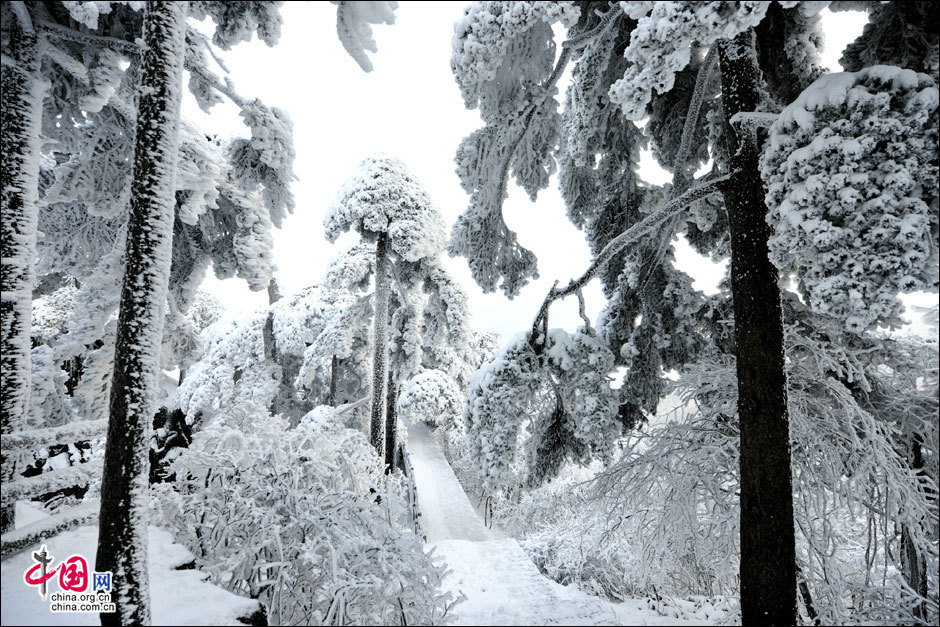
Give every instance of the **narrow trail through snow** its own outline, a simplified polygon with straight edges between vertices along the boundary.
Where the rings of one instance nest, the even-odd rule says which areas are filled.
[[[409,428],[408,448],[413,469],[422,523],[427,534],[427,540],[437,556],[445,560],[450,572],[443,585],[457,596],[464,593],[466,600],[455,607],[458,625],[594,625],[631,624],[635,625],[700,624],[666,617],[645,608],[639,600],[613,604],[587,594],[575,588],[561,585],[543,576],[516,541],[486,527],[468,499],[432,434],[426,426],[419,424]]]

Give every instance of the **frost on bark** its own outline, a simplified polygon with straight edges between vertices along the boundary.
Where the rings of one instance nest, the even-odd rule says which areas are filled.
[[[393,373],[391,368],[389,368],[388,385],[386,392],[385,451],[385,456],[386,474],[394,471],[396,454],[396,437],[397,417],[396,413],[397,393]]]
[[[387,242],[387,236],[384,231],[377,234],[376,249],[376,270],[374,304],[374,325],[373,374],[371,404],[370,441],[381,457],[383,453],[385,436],[386,384],[388,369],[388,328],[389,306],[389,284]]]
[[[169,277],[175,201],[174,196],[184,44],[186,2],[148,2],[144,21],[143,38],[146,49],[142,62],[130,214],[126,247],[126,264],[120,304],[110,402],[110,415],[101,492],[101,506],[96,569],[113,572],[115,613],[101,613],[102,625],[150,624],[150,615],[147,546],[148,457],[150,423],[154,410],[164,312]]]
[[[741,521],[741,550],[740,567],[742,620],[745,625],[791,625],[796,623],[796,575],[787,399],[782,320],[777,270],[768,258],[769,227],[766,221],[767,210],[758,164],[759,153],[755,137],[738,136],[728,129],[733,179],[723,192],[730,223],[731,245],[731,273],[735,328],[740,429]],[[760,101],[760,74],[754,50],[753,32],[749,30],[719,44],[719,55],[724,113],[728,121],[737,113],[755,111]]]
[[[4,9],[4,22],[9,18],[8,45],[4,46],[2,70],[2,152],[0,159],[0,188],[2,192],[2,264],[0,268],[0,316],[2,320],[2,338],[0,342],[2,361],[0,427],[4,433],[23,427],[29,404],[31,297],[36,240],[38,179],[39,173],[39,130],[41,118],[43,82],[39,79],[40,57],[37,45],[37,36],[23,2],[14,2]]]

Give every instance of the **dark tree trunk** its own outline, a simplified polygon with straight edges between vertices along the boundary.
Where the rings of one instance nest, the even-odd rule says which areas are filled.
[[[384,449],[386,401],[386,381],[388,370],[388,345],[389,289],[389,275],[387,245],[387,235],[382,232],[377,235],[376,252],[376,272],[374,300],[374,343],[370,435],[370,442],[382,458]]]
[[[338,359],[336,355],[333,355],[331,360],[330,383],[328,403],[331,407],[336,407],[337,404],[336,399],[336,393],[338,373]]]
[[[911,529],[904,523],[901,530],[901,566],[903,575],[910,588],[924,599],[928,597],[927,563],[926,556],[920,553],[911,537]],[[921,436],[916,433],[912,435],[908,458],[911,467],[919,478],[925,478],[925,472],[922,446],[923,440]],[[928,613],[926,601],[922,600],[914,607],[914,615],[922,621],[926,621]],[[928,494],[928,498],[936,499],[936,494]]]
[[[102,625],[150,624],[147,511],[149,492],[149,440],[151,419],[155,411],[157,374],[170,265],[175,199],[175,182],[184,44],[186,3],[148,1],[144,18],[140,95],[126,251],[126,266],[120,304],[110,402],[110,417],[104,463],[96,570],[113,572],[112,596],[117,612],[100,614]]]
[[[385,454],[386,472],[389,473],[393,471],[395,466],[396,440],[397,417],[395,411],[395,407],[397,400],[397,391],[393,379],[391,370],[389,368],[387,394],[387,402],[385,432]]]
[[[745,625],[792,625],[796,623],[796,570],[787,399],[782,320],[777,270],[769,260],[767,243],[770,233],[766,218],[765,194],[758,168],[759,153],[755,137],[735,137],[729,123],[726,128],[731,156],[731,169],[738,172],[723,193],[730,223],[732,292],[734,310],[740,432],[741,512],[741,597],[742,619]],[[760,72],[756,64],[752,30],[719,44],[723,108],[728,122],[736,113],[755,111],[759,102]]]
[[[65,368],[68,373],[68,377],[65,383],[66,391],[69,396],[73,396],[76,389],[82,378],[84,368],[82,355],[75,355],[64,364]]]
[[[0,69],[0,136],[3,140],[0,155],[0,191],[2,195],[2,219],[0,223],[0,291],[2,295],[0,302],[0,388],[2,395],[0,406],[0,428],[4,433],[23,428],[29,404],[30,382],[30,354],[31,308],[36,237],[39,164],[39,139],[44,83],[39,79],[40,59],[37,36],[24,2],[11,2],[3,10],[8,40],[3,52],[5,58]]]
[[[282,295],[277,282],[273,276],[269,283],[267,290],[269,301],[269,305],[272,305],[282,298]]]

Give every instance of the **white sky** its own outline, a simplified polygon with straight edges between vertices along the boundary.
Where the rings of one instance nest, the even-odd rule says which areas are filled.
[[[322,218],[340,186],[362,159],[377,151],[401,158],[428,190],[450,227],[469,202],[455,173],[454,154],[462,138],[481,125],[477,111],[466,111],[449,66],[453,23],[461,16],[465,1],[455,2],[401,2],[394,25],[373,27],[379,51],[372,56],[375,71],[364,74],[338,42],[335,27],[335,6],[325,2],[288,2],[281,8],[284,21],[280,43],[271,49],[256,39],[222,54],[240,94],[286,110],[294,123],[295,171],[299,179],[292,187],[298,206],[274,234],[276,275],[285,294],[319,281],[329,260],[356,241],[356,235],[346,235],[333,245],[323,238]],[[528,284],[512,302],[499,293],[485,294],[474,284],[464,258],[446,258],[445,263],[469,293],[473,327],[500,333],[504,340],[528,327],[546,293],[556,279],[562,284],[585,270],[591,258],[583,236],[567,219],[555,179],[533,205],[521,189],[512,185],[503,211],[508,225],[518,233],[520,243],[537,254],[541,279]],[[219,298],[229,311],[251,310],[268,305],[266,292],[251,292],[240,278],[217,281],[211,272],[202,287]],[[825,12],[823,19],[830,46],[824,59],[829,68],[840,69],[837,62],[843,47],[861,32],[865,15],[852,13],[834,15]],[[233,105],[226,103],[215,107],[210,116],[201,112],[188,94],[182,111],[210,133],[248,135]],[[724,270],[680,244],[676,263],[696,280],[695,287],[711,292]],[[575,298],[553,305],[550,324],[573,330],[581,325]],[[594,320],[604,304],[597,280],[585,290],[588,315]],[[669,178],[646,153],[639,173],[648,181],[659,184]],[[563,95],[567,82],[566,75],[559,86]]]

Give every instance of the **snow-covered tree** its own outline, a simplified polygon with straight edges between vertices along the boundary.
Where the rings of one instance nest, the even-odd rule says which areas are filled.
[[[303,369],[312,366],[304,360],[311,347],[324,342],[353,300],[349,295],[314,284],[294,295],[284,297],[269,308],[241,317],[222,317],[203,332],[204,353],[192,366],[177,391],[173,404],[182,410],[189,424],[202,426],[227,416],[249,400],[295,423],[315,406],[326,402],[332,374],[328,368],[307,374]],[[341,393],[352,396],[347,400],[359,400],[347,379],[365,377],[365,367],[358,368],[352,352],[338,355],[342,371],[348,376],[341,381]],[[345,331],[355,334],[355,327],[343,325]],[[365,350],[359,350],[359,359],[365,360]]]
[[[545,349],[548,311],[553,301],[578,292],[592,277],[600,277],[608,302],[599,327],[618,364],[628,368],[619,404],[622,421],[630,427],[654,412],[665,388],[662,370],[696,362],[711,343],[728,343],[736,358],[741,445],[742,553],[742,603],[745,621],[795,621],[796,569],[793,536],[784,352],[777,270],[768,257],[769,226],[759,165],[766,125],[825,72],[819,65],[819,11],[830,3],[673,2],[653,3],[531,3],[475,2],[456,25],[452,67],[468,107],[479,107],[485,126],[465,139],[457,153],[458,172],[472,202],[453,230],[450,251],[467,257],[477,282],[488,291],[500,285],[510,297],[536,272],[534,256],[520,248],[502,220],[501,207],[510,171],[533,197],[557,168],[571,220],[585,230],[595,259],[587,271],[564,287],[551,289],[529,335],[536,356]],[[919,24],[897,39],[877,34],[904,29],[884,24],[907,12],[879,7],[867,32],[867,64],[879,58],[902,59],[929,71],[936,56],[935,39]],[[689,278],[672,268],[672,240],[680,232],[702,253],[731,257],[731,305],[694,293]],[[672,184],[659,188],[642,183],[635,174],[639,152],[649,141],[659,162],[673,173]],[[932,142],[928,85],[923,104],[897,105],[896,120],[918,118],[909,128],[927,148]],[[572,80],[560,119],[554,84],[573,60]],[[921,270],[908,289],[930,285],[929,253],[909,262]],[[935,240],[929,218],[911,222],[911,241]],[[504,370],[530,373],[531,356],[514,343],[516,365]],[[558,22],[569,29],[557,44],[551,26]],[[929,170],[930,152],[913,147],[918,159]],[[733,323],[733,338],[719,328],[720,316]],[[695,179],[692,174],[710,159],[711,171]],[[832,10],[869,7],[861,4],[833,3]],[[898,102],[885,94],[874,96],[872,102]],[[783,149],[775,163],[785,163],[791,156]],[[499,455],[513,455],[516,448],[504,445]],[[485,402],[471,394],[471,406]],[[635,123],[647,117],[643,130]]]
[[[41,278],[58,271],[109,292],[89,295],[96,302],[92,310],[77,309],[70,326],[87,330],[56,347],[57,358],[81,361],[99,343],[114,344],[100,332],[116,309],[122,262],[99,267],[95,264],[113,250],[122,250],[129,195],[140,50],[136,42],[140,32],[143,3],[53,3],[29,4],[29,15],[35,23],[41,60],[38,101],[43,103],[41,144],[44,182],[40,182],[38,273]],[[210,2],[190,2],[187,14],[199,20],[209,17],[216,26],[210,37],[188,25],[185,68],[192,74],[188,87],[205,110],[227,97],[239,107],[252,138],[224,142],[208,137],[187,123],[181,132],[171,294],[167,304],[169,317],[182,317],[210,261],[220,279],[238,274],[255,290],[268,286],[272,268],[270,230],[294,204],[288,185],[293,178],[290,122],[285,113],[239,95],[229,79],[221,80],[211,68],[219,60],[212,47],[228,48],[257,34],[269,45],[276,43],[281,25],[278,2],[225,6]],[[392,23],[395,3],[376,3],[374,10],[338,10],[337,19],[352,30],[341,38],[344,45],[355,46],[354,35],[364,37],[370,20],[381,12],[384,22]],[[182,332],[184,336],[166,338],[169,344],[190,342],[194,335],[178,325],[169,325],[168,333]]]
[[[471,454],[480,466],[486,491],[494,494],[514,480],[513,466],[521,448],[525,453],[525,483],[536,487],[555,477],[567,460],[585,464],[595,459],[608,460],[620,430],[616,418],[616,390],[611,388],[608,374],[613,368],[613,357],[603,341],[589,328],[571,334],[557,328],[549,331],[542,355],[535,350],[527,333],[517,336],[507,347],[479,369],[471,382],[463,418]],[[525,433],[524,443],[518,440]]]
[[[937,346],[920,338],[858,337],[846,333],[838,319],[816,317],[790,293],[784,301],[793,463],[796,538],[802,619],[833,625],[862,620],[905,623],[930,622],[937,590],[927,588],[936,567],[936,460],[937,400],[935,388],[916,383],[930,359],[923,352]],[[728,354],[713,354],[689,366],[676,384],[684,401],[668,419],[630,437],[623,458],[591,487],[616,515],[630,516],[630,522],[615,532],[617,538],[644,546],[638,571],[645,572],[643,586],[658,586],[670,580],[680,594],[726,594],[737,567],[737,544],[733,540],[741,512],[736,494],[740,479],[736,461],[739,454],[734,363]],[[911,465],[909,449],[929,440],[916,471]],[[882,538],[880,547],[870,543],[875,529]]]
[[[358,171],[345,182],[324,221],[327,238],[334,242],[345,231],[356,230],[365,242],[375,242],[373,314],[373,350],[371,398],[370,441],[381,455],[385,450],[386,416],[387,409],[389,300],[392,284],[400,285],[398,292],[403,294],[408,284],[419,279],[424,265],[433,264],[444,248],[444,226],[442,218],[424,189],[399,160],[381,156],[367,159],[360,164]]]
[[[125,271],[115,345],[107,441],[101,489],[101,506],[96,567],[114,573],[115,612],[101,612],[102,625],[143,624],[150,623],[150,604],[147,542],[149,487],[149,437],[155,402],[166,295],[170,272],[179,115],[181,102],[185,29],[185,5],[171,2],[150,2],[144,17],[144,42],[147,47],[142,60],[130,218],[128,226]]]
[[[769,221],[775,232],[769,243],[773,260],[784,271],[792,269],[798,278],[800,290],[814,309],[843,321],[849,331],[860,332],[877,325],[897,325],[902,308],[898,293],[938,289],[940,220],[938,190],[937,108],[940,101],[936,84],[930,76],[891,66],[872,66],[853,73],[830,74],[816,81],[782,112],[770,130],[770,140],[762,158],[762,175],[768,189]]]
[[[30,386],[30,345],[29,341],[39,173],[39,127],[41,122],[43,81],[39,71],[41,59],[37,29],[26,2],[9,2],[2,6],[2,52],[4,57],[0,77],[2,111],[0,115],[0,132],[2,136],[2,160],[0,164],[0,186],[2,190],[3,217],[0,238],[2,261],[0,265],[0,287],[4,295],[0,304],[1,325],[0,342],[1,363],[0,382],[3,392],[0,426],[4,433],[23,427],[28,410]]]

